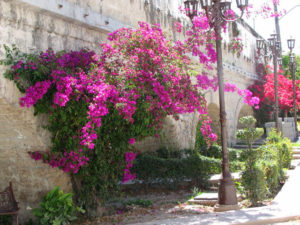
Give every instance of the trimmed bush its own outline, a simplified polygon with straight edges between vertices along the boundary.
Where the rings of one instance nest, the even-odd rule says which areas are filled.
[[[259,201],[264,200],[272,194],[276,193],[280,185],[280,181],[284,178],[284,168],[289,168],[292,157],[292,147],[290,142],[287,138],[283,138],[280,133],[278,133],[274,129],[269,135],[264,145],[257,149],[251,149],[245,150],[242,154],[241,158],[245,159],[245,170],[242,175],[241,183],[243,187],[244,192],[245,196],[251,200],[252,205],[257,205]]]
[[[185,158],[163,158],[155,155],[147,154],[142,154],[137,157],[133,167],[132,171],[136,173],[136,179],[142,180],[146,183],[150,183],[154,181],[164,183],[169,182],[171,178],[173,181],[187,179],[194,179],[201,182],[207,180],[209,174],[215,173],[219,173],[221,170],[221,165],[220,160],[206,157],[199,154],[194,154],[189,156]]]
[[[152,153],[145,153],[138,155],[131,170],[136,173],[136,178],[145,182],[149,184],[153,182],[164,183],[170,183],[170,181],[181,181],[185,179],[190,179],[195,181],[199,183],[205,184],[210,174],[221,173],[221,160],[204,156],[196,152],[191,150],[177,151],[169,151],[165,149],[161,149],[156,152]],[[236,171],[242,169],[242,162],[235,161],[230,163],[230,167],[232,171]]]

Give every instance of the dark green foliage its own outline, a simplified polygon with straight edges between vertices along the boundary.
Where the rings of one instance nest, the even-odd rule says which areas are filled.
[[[291,163],[292,157],[292,146],[291,141],[287,138],[281,136],[281,133],[277,133],[275,129],[270,132],[266,142],[270,147],[277,149],[279,160],[280,171],[283,168],[289,168]]]
[[[153,182],[164,183],[168,183],[171,181],[175,183],[181,181],[185,179],[190,179],[204,184],[207,180],[208,176],[211,174],[221,173],[221,160],[200,155],[200,154],[191,150],[182,151],[175,153],[175,151],[167,158],[164,150],[162,155],[162,149],[154,153],[145,153],[138,155],[133,166],[132,171],[136,173],[137,179],[141,180],[149,184]],[[236,171],[242,168],[242,163],[237,161],[233,161],[230,165],[232,171]]]
[[[221,171],[221,167],[220,160],[209,158],[198,154],[194,154],[185,158],[162,158],[154,155],[148,154],[142,154],[137,157],[133,167],[132,171],[136,173],[137,179],[143,180],[144,182],[149,183],[155,181],[164,183],[169,182],[171,178],[174,182],[179,181],[185,179],[194,179],[200,182],[206,180],[209,174],[215,173],[219,173]]]
[[[124,171],[124,153],[131,150],[128,140],[133,137],[140,140],[148,136],[152,136],[158,132],[154,126],[149,126],[154,123],[154,116],[148,111],[149,106],[141,97],[136,104],[136,110],[133,118],[135,122],[131,123],[123,118],[112,103],[108,103],[109,115],[102,118],[102,125],[96,132],[99,138],[95,142],[95,150],[86,150],[86,155],[89,159],[89,164],[81,168],[77,174],[72,174],[72,181],[76,202],[86,209],[94,209],[99,205],[112,196],[117,194],[120,189],[120,184]],[[52,136],[52,145],[50,151],[50,156],[53,154],[58,157],[62,156],[65,150],[70,150],[77,151],[82,147],[79,143],[81,133],[81,129],[88,121],[87,116],[88,103],[82,99],[77,100],[72,99],[63,107],[52,107],[55,89],[50,89],[34,106],[34,111],[35,115],[42,114],[48,115],[49,123],[45,128],[51,132]],[[49,50],[49,54],[55,58],[44,64],[39,62],[39,55],[34,55],[22,53],[14,46],[11,49],[4,45],[6,53],[6,59],[0,61],[0,64],[14,66],[20,61],[27,62],[34,62],[36,66],[35,70],[29,69],[25,69],[23,65],[15,71],[19,74],[19,78],[14,77],[13,70],[6,70],[5,77],[14,81],[21,92],[25,92],[28,87],[33,85],[37,82],[51,79],[51,72],[56,69],[65,71],[68,73],[74,73],[73,68],[66,66],[62,68],[56,63],[57,59],[66,52],[62,51],[54,54],[53,50]],[[90,67],[80,65],[76,67],[76,71],[84,71],[88,73],[95,67],[92,63]],[[49,154],[44,154],[44,160],[49,159]]]
[[[242,154],[241,158],[245,159],[245,170],[242,175],[241,183],[243,187],[243,190],[247,198],[251,200],[252,205],[257,205],[261,201],[265,199],[272,194],[276,192],[280,185],[280,181],[284,178],[284,173],[283,169],[289,167],[291,160],[292,155],[291,150],[291,145],[289,140],[285,138],[282,138],[280,134],[273,130],[269,135],[267,139],[266,143],[257,149],[245,150]]]
[[[241,183],[243,187],[244,192],[247,198],[249,198],[253,206],[257,205],[258,202],[262,200],[266,199],[267,193],[267,186],[265,178],[265,175],[262,166],[259,162],[257,162],[251,166],[251,168],[246,169],[242,174]]]
[[[149,124],[149,120],[147,120],[147,115],[141,111],[143,111],[143,106],[137,107],[137,111],[134,117],[136,123],[132,124],[121,117],[117,111],[112,109],[109,117],[103,117],[102,121],[102,125],[96,133],[102,134],[100,139],[95,142],[95,150],[91,151],[89,156],[90,160],[88,165],[80,170],[76,176],[73,176],[73,186],[75,190],[77,202],[78,202],[85,208],[89,208],[93,209],[97,207],[99,199],[104,202],[113,196],[119,195],[120,187],[120,181],[122,180],[124,165],[124,152],[128,150],[129,146],[128,141],[129,138],[138,136],[141,137],[154,135],[156,131],[154,128],[148,128]]]
[[[289,54],[287,55],[283,55],[282,58],[282,66],[285,72],[286,77],[288,74],[289,76],[287,77],[292,78],[290,74],[291,74],[289,66],[290,58]],[[296,76],[296,80],[299,80],[300,78],[300,71],[298,67],[295,74]],[[298,56],[296,56],[296,61],[298,66],[300,63],[300,57]]]
[[[72,193],[64,193],[58,188],[60,187],[56,187],[50,191],[42,201],[40,204],[40,208],[33,209],[32,213],[36,216],[39,225],[67,225],[72,223],[69,223],[77,218],[76,215],[77,212],[85,212],[80,208],[75,206],[72,199]]]
[[[221,146],[214,144],[209,147],[210,146],[202,146],[199,150],[200,154],[204,156],[215,158],[222,158],[222,150]]]
[[[254,126],[256,122],[256,119],[252,116],[246,116],[241,118],[240,117],[239,121],[244,127],[244,129],[237,130],[236,133],[236,138],[238,139],[246,142],[248,146],[248,150],[251,151],[252,149],[252,144],[263,135],[264,131],[262,128],[255,128]]]
[[[221,146],[217,145],[218,144],[214,144],[209,147],[207,146],[202,148],[198,150],[200,154],[204,156],[213,158],[220,159],[222,158],[222,150]],[[228,153],[230,162],[235,161],[241,161],[240,159],[240,155],[242,151],[242,150],[230,148],[228,148]]]
[[[0,224],[3,225],[11,225],[12,223],[12,216],[8,215],[0,215]]]
[[[146,208],[151,206],[153,205],[153,201],[149,200],[139,199],[135,199],[133,200],[129,200],[122,203],[123,206],[130,205],[134,205],[141,206]]]
[[[201,131],[202,122],[200,121],[199,121],[196,128],[196,134],[195,145],[195,149],[199,149],[206,148],[207,146],[207,142],[206,142],[204,137]]]

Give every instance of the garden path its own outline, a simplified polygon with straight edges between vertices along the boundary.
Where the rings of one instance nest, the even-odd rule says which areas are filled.
[[[155,220],[150,222],[142,223],[136,223],[132,225],[137,225],[141,224],[146,225],[179,225],[184,224],[186,225],[207,224],[211,225],[216,224],[220,225],[225,224],[269,224],[288,221],[300,218],[300,197],[299,193],[300,187],[300,164],[297,160],[296,168],[289,173],[289,178],[285,184],[282,189],[269,206],[253,208],[243,209],[234,211],[230,211],[221,213],[213,213],[204,215],[184,216],[179,216],[175,218],[169,219]],[[294,147],[294,150],[300,150],[300,147]]]

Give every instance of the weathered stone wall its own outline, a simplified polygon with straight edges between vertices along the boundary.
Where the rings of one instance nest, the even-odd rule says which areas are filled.
[[[146,21],[152,23],[160,23],[165,30],[169,32],[174,40],[182,37],[175,33],[172,26],[174,21],[180,20],[185,24],[190,23],[177,9],[182,2],[171,0],[48,0],[0,0],[0,43],[8,45],[15,44],[24,52],[38,52],[50,47],[56,50],[77,50],[84,47],[100,52],[99,43],[105,42],[107,33],[124,26],[131,27],[136,27],[139,21]],[[71,190],[70,177],[57,169],[52,169],[47,165],[34,161],[29,157],[27,152],[36,150],[45,151],[50,147],[50,135],[42,128],[42,124],[46,122],[48,118],[34,117],[32,109],[20,108],[17,101],[21,95],[13,83],[0,76],[0,189],[7,187],[9,180],[13,182],[17,200],[21,202],[21,220],[25,220],[28,216],[27,206],[35,207],[43,195],[58,184],[66,191]],[[149,138],[135,146],[141,150],[154,150],[163,146],[176,149],[193,148],[195,141],[195,136],[198,117],[194,114],[181,115],[178,122],[171,118],[165,118],[165,128],[161,135],[162,138]],[[242,32],[251,37],[245,40],[249,42],[249,53],[238,58],[225,50],[225,79],[236,84],[241,88],[246,88],[253,80],[254,67],[252,54],[253,34],[239,25]],[[236,121],[243,103],[240,97],[234,94],[226,94],[229,142],[234,142],[234,132],[237,125]],[[218,93],[207,92],[206,95],[208,103],[218,104]],[[1,48],[0,57],[4,58],[4,53]],[[2,75],[5,69],[1,67],[0,72]]]
[[[279,129],[283,136],[291,140],[291,141],[295,141],[297,135],[296,134],[295,126],[295,122],[293,117],[289,117],[287,118],[278,118],[279,125]],[[276,128],[275,122],[269,122],[265,123],[265,125],[266,130],[268,136],[269,134],[272,130]]]
[[[0,162],[0,188],[4,189],[12,180],[16,198],[20,202],[21,210],[21,221],[31,215],[29,210],[25,210],[29,207],[32,208],[37,206],[39,200],[50,190],[56,186],[60,186],[64,191],[71,191],[71,183],[68,175],[57,169],[52,169],[47,165],[40,162],[36,162],[29,157],[28,152],[37,150],[42,151],[46,151],[49,146],[49,135],[42,127],[46,120],[41,117],[33,117],[33,109],[26,109],[18,107],[18,98],[21,97],[13,82],[9,82],[2,77],[0,79],[0,94],[2,98],[0,98]]]

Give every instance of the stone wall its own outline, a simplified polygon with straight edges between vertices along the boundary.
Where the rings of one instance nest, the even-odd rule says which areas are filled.
[[[124,26],[129,27],[136,27],[139,21],[162,24],[163,28],[170,33],[173,40],[184,38],[175,33],[172,24],[180,19],[186,26],[189,20],[179,13],[178,8],[181,2],[172,0],[47,0],[0,0],[0,43],[8,45],[16,44],[24,52],[39,52],[50,47],[55,50],[77,50],[85,47],[100,52],[99,43],[106,41],[107,33]],[[36,207],[42,196],[58,184],[66,191],[72,190],[69,176],[57,169],[53,169],[46,165],[30,159],[27,152],[36,150],[45,151],[50,147],[50,135],[42,127],[48,118],[33,117],[33,110],[19,107],[18,100],[21,95],[13,83],[0,76],[0,189],[7,187],[9,180],[13,182],[17,200],[21,202],[21,221],[25,220],[29,215],[28,207]],[[152,137],[142,142],[137,143],[136,147],[141,150],[155,150],[161,146],[178,149],[193,148],[195,141],[195,136],[198,119],[196,114],[181,115],[178,121],[168,117],[164,124],[165,128],[159,139]],[[247,39],[250,53],[237,57],[225,51],[225,79],[236,84],[241,88],[246,88],[255,78],[255,68],[253,62],[252,48],[255,37],[245,26],[239,25],[242,33],[252,37]],[[241,98],[234,94],[226,94],[226,107],[228,119],[228,135],[230,143],[234,142],[234,133],[237,125],[236,121],[243,104]],[[218,93],[209,92],[205,94],[208,102],[218,105]],[[4,57],[3,49],[0,49],[0,58]],[[6,68],[0,67],[1,75]]]
[[[20,202],[21,212],[21,221],[30,216],[30,212],[26,209],[37,207],[40,199],[50,190],[56,186],[60,186],[65,191],[71,191],[71,183],[68,175],[57,169],[52,169],[47,165],[40,162],[36,162],[29,157],[28,152],[37,150],[42,151],[46,151],[50,145],[49,140],[49,135],[42,127],[46,120],[41,117],[33,117],[33,109],[28,109],[20,108],[17,101],[20,95],[13,82],[6,81],[1,75],[0,82],[0,94],[3,98],[0,98],[0,171],[0,188],[3,189],[12,181],[16,199]]]
[[[279,125],[279,129],[283,136],[291,140],[291,141],[295,141],[296,137],[295,122],[293,117],[288,117],[288,118],[281,119],[283,118],[278,118]],[[268,136],[272,129],[275,129],[275,122],[269,122],[265,123],[265,125],[266,130]]]

